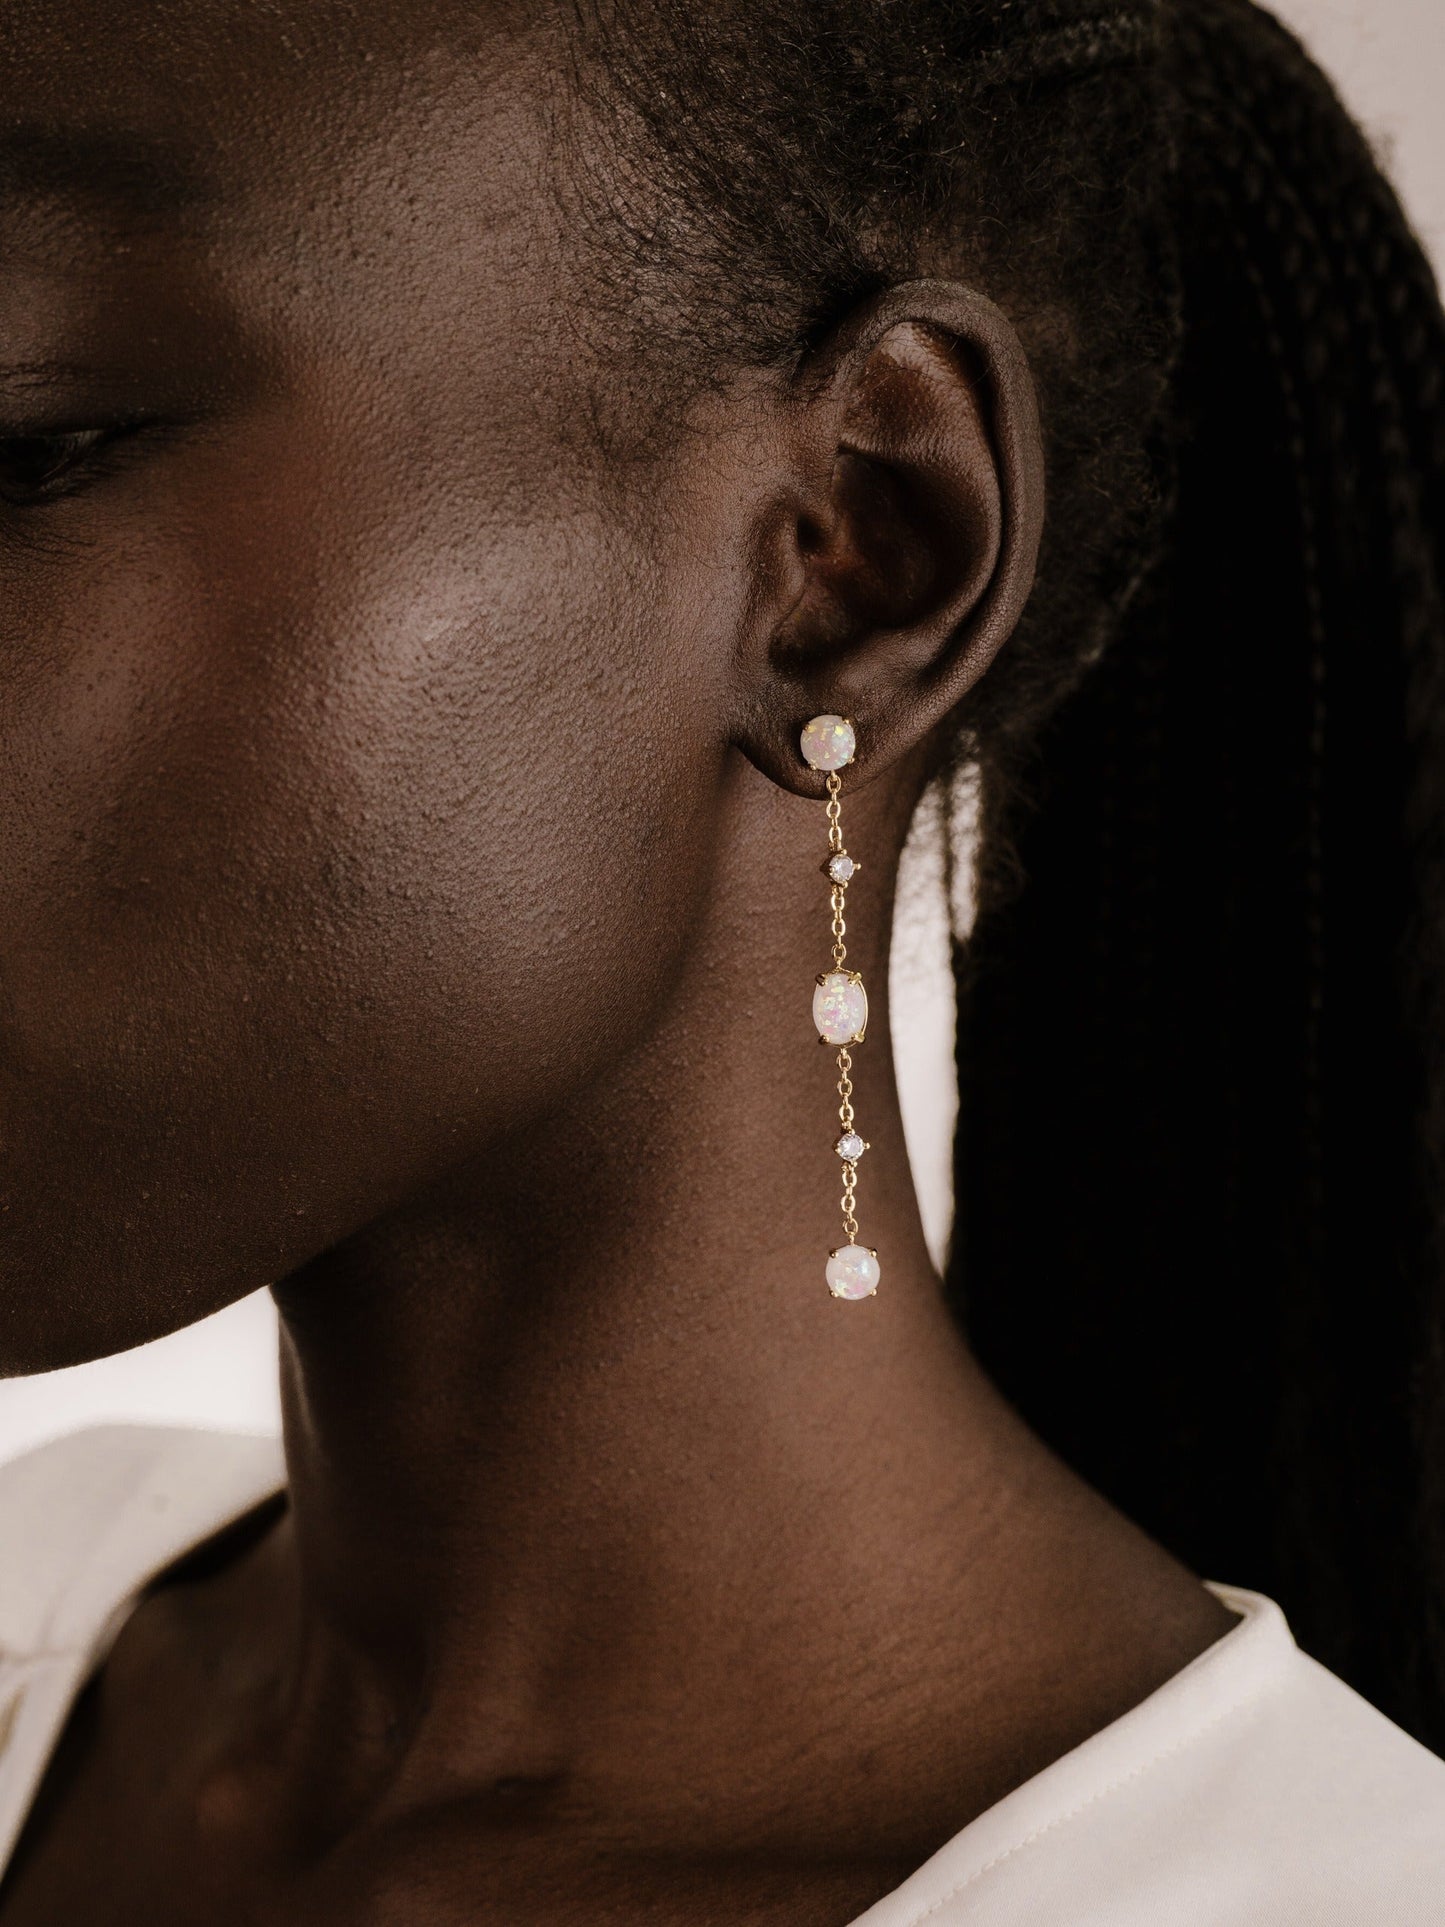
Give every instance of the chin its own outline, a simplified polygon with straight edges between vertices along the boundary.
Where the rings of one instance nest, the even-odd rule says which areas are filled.
[[[7,1226],[0,1238],[0,1379],[41,1374],[69,1368],[132,1349],[177,1331],[220,1309],[253,1288],[253,1281],[196,1277],[191,1269],[166,1264],[154,1251],[143,1252],[121,1231],[111,1236],[104,1226],[82,1227],[72,1224],[68,1235],[38,1237],[38,1227]]]

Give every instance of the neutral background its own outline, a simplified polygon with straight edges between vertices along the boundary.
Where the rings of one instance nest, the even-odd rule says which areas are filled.
[[[98,1419],[140,1418],[241,1428],[274,1428],[278,1421],[275,1381],[275,1323],[269,1297],[260,1293],[212,1319],[140,1350],[71,1371],[0,1384],[0,1461],[49,1436]],[[1304,37],[1371,135],[1437,265],[1445,260],[1445,0],[1276,0],[1275,10]],[[949,1143],[956,1100],[950,1082],[952,1011],[943,878],[936,857],[939,798],[927,798],[906,859],[890,991],[909,1148],[931,1245],[941,1258],[950,1215]],[[954,905],[962,928],[968,904]]]

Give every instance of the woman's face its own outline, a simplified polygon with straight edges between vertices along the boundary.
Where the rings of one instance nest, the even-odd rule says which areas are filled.
[[[376,9],[18,0],[0,22],[0,1266],[0,1368],[39,1369],[140,1342],[281,1275],[587,1075],[636,1030],[666,983],[705,865],[709,794],[729,733],[732,625],[743,602],[746,500],[721,417],[649,473],[603,459],[594,403],[611,381],[580,322],[577,252],[552,210],[548,51],[496,9]]]

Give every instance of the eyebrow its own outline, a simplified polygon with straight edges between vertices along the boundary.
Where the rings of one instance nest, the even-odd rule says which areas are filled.
[[[0,129],[0,209],[3,204],[60,200],[95,206],[143,221],[169,221],[220,198],[216,179],[172,139],[147,131],[116,128],[59,128],[48,125],[13,125]]]

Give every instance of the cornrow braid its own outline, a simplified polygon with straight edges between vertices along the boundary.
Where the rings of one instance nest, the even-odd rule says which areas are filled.
[[[968,87],[981,90],[992,86],[1014,91],[1032,82],[1098,71],[1114,60],[1133,61],[1153,50],[1159,39],[1159,15],[1157,6],[1130,11],[1104,13],[1052,27],[1039,27],[1031,22],[1014,38],[983,50],[973,50],[968,57]]]

